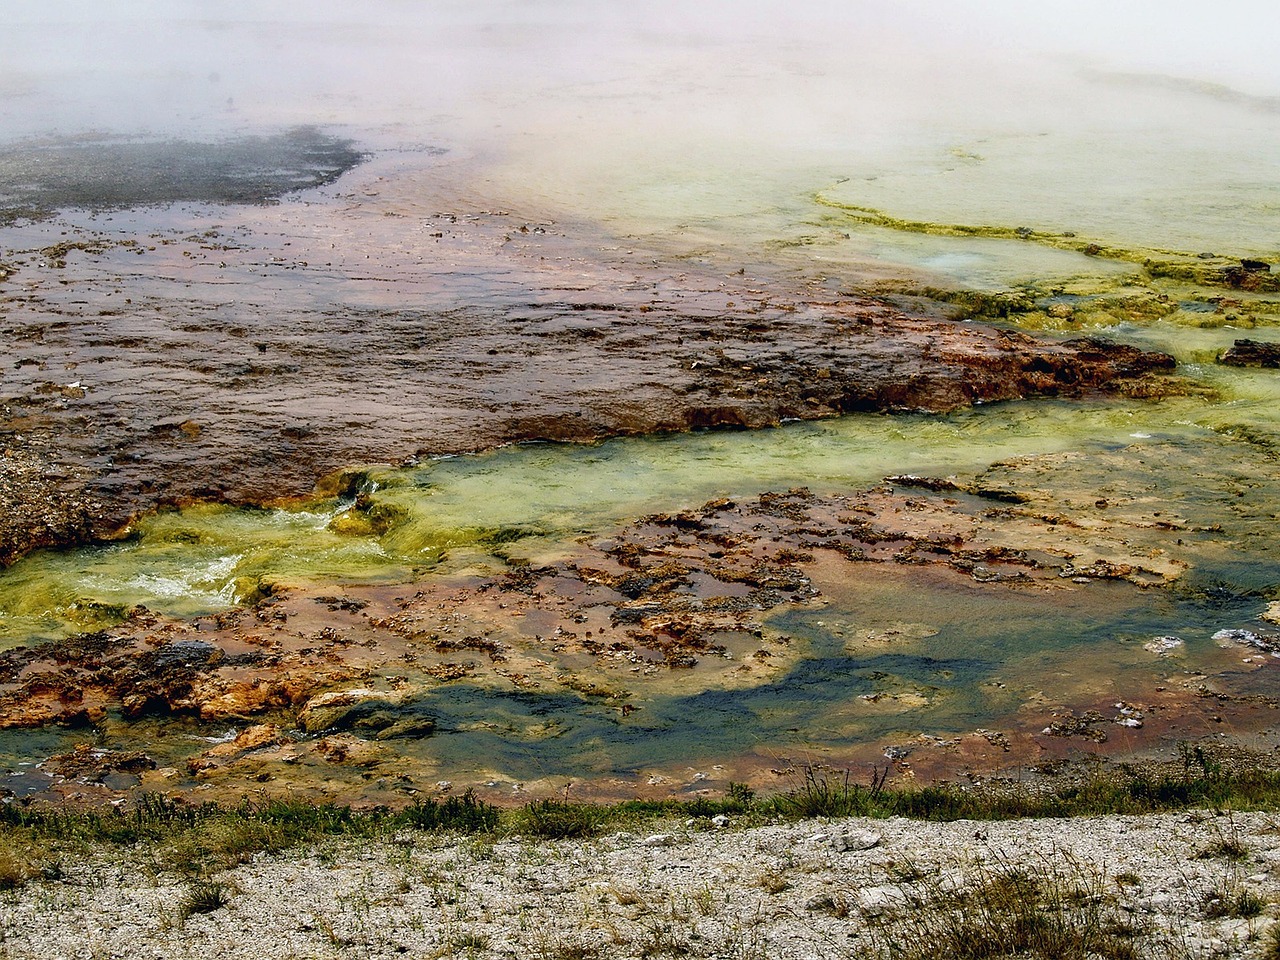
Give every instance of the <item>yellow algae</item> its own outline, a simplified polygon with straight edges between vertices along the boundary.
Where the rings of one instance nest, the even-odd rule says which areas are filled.
[[[928,298],[955,305],[961,318],[1006,319],[1032,329],[1062,330],[1107,327],[1128,323],[1144,325],[1171,318],[1187,324],[1208,325],[1217,317],[1222,325],[1254,326],[1276,316],[1276,303],[1265,295],[1280,291],[1280,276],[1249,256],[1223,256],[1164,249],[1136,247],[1081,237],[1072,231],[1058,232],[991,224],[978,225],[917,220],[892,216],[876,208],[841,202],[820,191],[813,198],[816,204],[836,211],[853,223],[909,234],[1036,245],[1136,269],[1131,272],[1090,278],[1082,262],[1076,271],[1050,280],[1026,280],[1006,289],[975,289],[962,286],[924,287],[908,282],[877,281],[872,289]],[[1280,252],[1268,259],[1280,263]]]
[[[1230,342],[1230,331],[1199,329],[1180,332],[1179,348],[1199,379],[1223,399],[1191,396],[1152,402],[1006,404],[940,416],[856,416],[753,433],[707,433],[665,438],[622,440],[591,446],[539,445],[433,462],[407,470],[383,469],[356,514],[390,518],[389,523],[334,530],[335,519],[354,514],[349,501],[328,499],[286,510],[195,507],[142,519],[128,542],[68,552],[34,554],[0,574],[0,631],[9,643],[106,625],[139,605],[187,616],[258,600],[274,586],[313,582],[405,582],[430,573],[501,567],[516,559],[544,563],[570,552],[576,538],[601,534],[626,517],[755,491],[807,484],[817,491],[848,492],[865,488],[894,473],[977,476],[995,461],[1044,462],[1033,488],[1046,517],[1062,511],[1062,501],[1072,496],[1059,454],[1073,454],[1075,464],[1109,462],[1109,475],[1095,477],[1100,485],[1128,477],[1137,486],[1178,491],[1186,510],[1204,511],[1218,523],[1216,484],[1224,469],[1266,479],[1280,427],[1280,381],[1268,371],[1223,368],[1203,362]],[[1153,471],[1143,436],[1160,437],[1160,466]],[[1029,474],[1008,481],[1024,490]],[[1164,576],[1168,560],[1149,564]]]

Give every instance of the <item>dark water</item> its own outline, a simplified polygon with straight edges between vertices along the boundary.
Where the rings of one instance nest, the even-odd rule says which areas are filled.
[[[284,132],[257,136],[239,136],[217,141],[97,139],[91,135],[78,138],[47,138],[0,145],[0,224],[20,219],[43,219],[60,209],[74,207],[95,211],[169,204],[183,201],[228,204],[254,204],[277,200],[285,194],[331,183],[366,157],[353,141],[325,133],[314,127],[299,127]]]

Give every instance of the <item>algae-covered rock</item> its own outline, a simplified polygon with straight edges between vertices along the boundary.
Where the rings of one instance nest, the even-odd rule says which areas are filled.
[[[359,536],[380,536],[386,533],[407,517],[406,511],[362,493],[356,499],[350,508],[334,517],[329,524],[329,528],[337,533]]]
[[[334,730],[350,730],[380,740],[431,736],[436,726],[435,715],[413,698],[398,698],[367,688],[357,688],[343,691],[332,691],[313,698],[299,712],[298,723],[308,734]]]
[[[369,702],[380,696],[374,691],[365,687],[340,691],[331,691],[312,698],[302,708],[298,716],[298,722],[302,729],[309,733],[314,733],[334,727],[350,711],[360,704]]]
[[[316,744],[316,752],[321,758],[329,763],[348,766],[363,767],[372,767],[390,759],[394,755],[386,748],[350,734],[342,733],[326,737]]]

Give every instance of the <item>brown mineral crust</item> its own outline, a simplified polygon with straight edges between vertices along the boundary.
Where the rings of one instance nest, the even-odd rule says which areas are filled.
[[[915,477],[845,496],[819,496],[800,488],[644,517],[539,566],[510,559],[505,569],[434,577],[411,586],[355,585],[282,589],[253,607],[181,623],[138,611],[117,629],[0,654],[0,728],[57,725],[88,728],[176,718],[211,724],[247,724],[234,740],[206,748],[167,771],[142,772],[142,788],[187,789],[197,783],[238,797],[250,782],[292,789],[311,776],[321,794],[359,800],[368,776],[432,777],[431,761],[411,758],[399,745],[439,735],[429,692],[453,683],[578,697],[617,712],[618,723],[643,722],[653,698],[769,683],[791,667],[800,652],[768,622],[769,615],[876,578],[915,578],[956,589],[1035,591],[1081,591],[1095,581],[1123,578],[1141,586],[1178,576],[1176,557],[1154,566],[1145,542],[1102,563],[1072,524],[1045,525],[1034,507],[1003,490],[1001,510],[990,510],[992,491]],[[1223,716],[1252,730],[1275,701],[1255,694],[1238,678],[1211,692],[1203,676],[1154,690],[1097,690],[1086,682],[1030,697],[1002,720],[1002,728],[942,739],[928,736],[848,747],[842,762],[890,762],[902,776],[954,775],[958,764],[985,771],[1061,759],[1083,749],[1119,756],[1175,738],[1206,736]],[[910,710],[920,692],[891,686],[861,699],[860,711]],[[735,770],[765,784],[778,761],[774,759],[736,758]],[[1121,539],[1133,532],[1113,508],[1105,513]],[[890,648],[911,640],[884,628]],[[79,780],[98,775],[88,754]]]
[[[70,779],[100,780],[108,774],[114,772],[136,774],[156,768],[155,762],[144,751],[119,751],[97,750],[88,744],[79,744],[70,752],[49,758],[43,766],[46,771],[54,775]]]
[[[86,471],[56,463],[36,444],[25,438],[0,437],[0,443],[9,442],[10,446],[0,452],[0,568],[33,549],[89,542],[120,526],[119,514],[110,518],[103,505],[87,488],[90,477]],[[45,446],[55,445],[47,438],[42,438]]]
[[[0,729],[49,725],[82,726],[100,723],[111,709],[129,721],[150,717],[183,717],[210,722],[238,721],[295,710],[321,686],[355,678],[360,672],[335,662],[328,653],[307,645],[311,637],[300,637],[289,650],[259,650],[257,639],[245,634],[243,621],[261,622],[262,609],[222,618],[226,634],[204,629],[215,624],[170,622],[127,623],[113,631],[83,635],[30,648],[17,648],[0,654]]]
[[[8,563],[29,549],[112,537],[133,516],[158,505],[200,499],[258,503],[307,494],[321,475],[355,461],[401,459],[406,453],[451,453],[528,440],[585,441],[611,436],[717,427],[757,428],[857,411],[945,411],[972,404],[1039,396],[1077,397],[1100,390],[1124,391],[1137,378],[1172,367],[1171,358],[1093,341],[1050,343],[987,328],[891,315],[877,304],[815,306],[788,314],[771,328],[777,339],[762,342],[736,336],[734,325],[720,318],[646,317],[647,349],[664,357],[637,356],[628,345],[593,339],[570,351],[551,337],[543,349],[524,351],[517,365],[494,373],[456,362],[466,354],[465,334],[440,342],[409,369],[376,370],[393,359],[362,352],[358,362],[372,383],[395,383],[399,399],[391,400],[376,386],[359,406],[378,408],[378,415],[356,421],[326,398],[324,365],[272,379],[282,405],[311,411],[305,431],[272,428],[279,411],[255,410],[252,396],[237,401],[228,386],[209,385],[221,403],[238,409],[241,431],[252,421],[257,429],[233,438],[219,422],[198,430],[149,428],[145,433],[101,420],[107,411],[87,398],[37,417],[45,450],[23,449],[32,442],[19,433],[5,438],[11,446],[0,465],[8,480],[0,497],[0,563]],[[612,386],[605,388],[568,375],[583,369],[608,369]],[[138,454],[92,467],[103,455],[104,438]],[[718,345],[710,353],[691,349],[685,344],[699,335]],[[440,410],[448,394],[470,407],[462,412]],[[844,332],[832,319],[862,318]],[[457,397],[469,382],[474,397]],[[416,409],[403,409],[409,394]]]
[[[226,225],[191,234],[182,209],[116,213],[113,226],[68,217],[0,231],[0,245],[19,272],[0,283],[0,333],[6,341],[0,396],[0,565],[33,549],[117,536],[131,518],[160,506],[201,500],[262,504],[306,496],[323,476],[354,463],[397,463],[417,456],[469,452],[527,440],[587,441],[609,436],[708,428],[755,428],[855,411],[939,411],[1021,397],[1077,397],[1097,391],[1159,394],[1152,377],[1173,367],[1169,357],[1093,340],[1049,341],[978,324],[909,316],[880,301],[829,297],[769,277],[719,274],[709,267],[617,254],[606,238],[581,224],[530,224],[501,209],[423,214],[424,204],[457,205],[457,184],[386,180],[368,172],[357,209],[334,203],[214,209]],[[67,249],[55,266],[43,252],[57,242]]]
[[[1219,363],[1230,366],[1268,368],[1280,368],[1280,344],[1264,342],[1247,339],[1237,339],[1218,359]]]
[[[785,641],[762,630],[762,617],[787,604],[805,604],[820,594],[819,583],[846,579],[847,564],[936,565],[973,581],[1049,590],[1095,580],[1126,579],[1142,584],[1177,575],[1176,563],[1148,570],[1141,550],[1124,562],[1099,560],[1066,542],[1046,544],[1034,511],[989,516],[986,497],[951,488],[930,498],[909,485],[905,494],[886,486],[845,497],[818,497],[802,487],[737,502],[720,499],[688,511],[643,517],[605,540],[579,545],[570,557],[538,568],[515,560],[495,576],[439,576],[415,585],[407,598],[402,587],[348,586],[343,595],[298,589],[275,593],[255,606],[183,624],[138,610],[118,629],[0,653],[0,727],[94,724],[111,710],[128,720],[173,716],[208,722],[268,722],[316,726],[306,715],[330,716],[332,704],[314,698],[355,683],[379,688],[354,698],[354,705],[380,698],[398,702],[407,688],[467,680],[548,689],[566,686],[588,695],[624,698],[639,685],[660,682],[670,668],[710,670],[717,682],[754,683],[786,665]],[[1036,556],[1010,543],[1020,539],[1039,548]]]

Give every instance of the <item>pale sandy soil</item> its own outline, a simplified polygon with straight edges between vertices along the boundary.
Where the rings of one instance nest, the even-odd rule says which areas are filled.
[[[983,881],[1013,871],[1041,877],[1043,887],[1074,891],[1084,929],[1122,931],[1144,957],[1244,957],[1264,955],[1280,894],[1280,830],[1270,814],[1193,812],[1155,816],[942,824],[901,819],[818,821],[740,829],[703,820],[665,824],[640,834],[618,833],[587,841],[486,841],[407,833],[378,844],[341,844],[268,855],[213,876],[225,890],[225,907],[183,916],[191,884],[147,854],[107,852],[63,864],[64,875],[0,894],[0,958],[201,957],[251,958],[424,957],[641,957],[654,956],[795,958],[875,956],[883,947],[939,937],[922,925],[956,902],[979,903]],[[1261,898],[1260,916],[1211,918],[1217,912],[1233,913],[1242,892]]]

